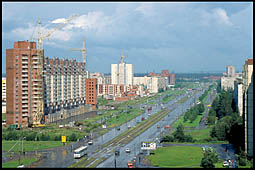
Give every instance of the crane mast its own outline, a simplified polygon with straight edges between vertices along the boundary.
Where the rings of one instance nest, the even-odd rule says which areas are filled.
[[[32,125],[33,127],[40,126],[43,118],[44,112],[44,90],[43,71],[44,60],[43,49],[43,41],[45,38],[49,38],[52,34],[61,28],[66,24],[79,15],[76,14],[71,17],[67,19],[66,20],[65,22],[59,25],[53,30],[49,32],[44,36],[42,36],[40,28],[40,25],[41,23],[39,18],[37,24],[38,28],[38,32],[37,30],[38,35],[37,42],[37,55],[39,59],[39,63],[37,69],[38,67],[36,74],[36,80],[39,80],[39,83],[37,83],[38,88],[40,89],[39,92],[38,99],[36,104],[37,108],[35,112],[32,112]]]

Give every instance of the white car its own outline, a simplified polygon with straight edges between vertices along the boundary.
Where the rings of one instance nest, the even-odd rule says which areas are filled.
[[[229,163],[226,161],[224,161],[223,164],[224,168],[226,166],[229,166]]]
[[[93,143],[92,139],[91,141],[88,142],[89,145],[92,145]]]
[[[128,148],[126,148],[126,153],[130,153],[130,149]]]
[[[20,165],[16,168],[25,168],[25,166],[24,165]]]

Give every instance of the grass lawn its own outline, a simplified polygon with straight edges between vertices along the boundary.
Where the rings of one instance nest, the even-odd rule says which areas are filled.
[[[189,135],[188,134],[192,136],[194,138],[192,139],[201,140],[199,141],[204,140],[210,138],[210,134],[211,128],[205,128],[207,129],[194,130],[189,132],[185,132],[185,135]]]
[[[223,164],[224,160],[219,160],[218,162],[214,164],[215,166],[215,168],[226,168],[222,166],[224,165]]]
[[[13,161],[9,161],[5,163],[2,163],[2,168],[17,168],[17,167],[19,164],[19,160],[15,160]],[[25,166],[29,165],[37,160],[35,159],[37,158],[30,158],[32,159],[28,158],[24,158],[26,159],[21,159],[21,164],[23,164]]]
[[[38,150],[46,149],[62,146],[64,145],[61,142],[61,141],[30,141],[23,141],[23,151],[34,151],[36,146],[38,146]],[[9,141],[3,140],[2,143],[2,151],[7,151],[18,141]],[[19,144],[17,144],[13,149],[12,151],[17,152],[19,151]],[[71,142],[67,142],[67,144],[69,143]],[[21,148],[21,145],[20,146]]]
[[[109,123],[108,127],[115,127],[120,125],[128,121],[133,119],[134,118],[138,116],[145,111],[138,109],[131,109],[131,112],[127,113],[128,112],[123,112],[118,114],[117,118],[115,117],[113,117],[107,120],[108,125]]]
[[[173,127],[177,127],[181,122],[183,124],[184,128],[187,127],[185,128],[190,127],[197,127],[198,126],[200,121],[203,116],[204,115],[198,115],[196,119],[191,123],[189,120],[185,122],[184,121],[184,116],[185,115],[181,116],[181,118],[174,123]]]
[[[244,166],[238,165],[238,168],[251,168],[252,164],[251,161],[246,160],[246,166]]]
[[[154,166],[162,167],[167,168],[175,168],[194,167],[200,167],[201,160],[203,156],[203,155],[201,147],[185,146],[173,146],[171,147],[165,147],[159,148],[154,151],[155,155],[149,155],[148,158],[151,164]]]
[[[170,96],[166,96],[162,98],[162,103],[167,103],[175,98],[176,97],[172,95]]]
[[[153,105],[157,103],[152,101],[151,101],[147,103]]]

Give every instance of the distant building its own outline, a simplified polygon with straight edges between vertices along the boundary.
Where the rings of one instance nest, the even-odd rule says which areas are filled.
[[[111,75],[105,75],[104,77],[105,79],[104,84],[111,84]]]
[[[112,80],[111,84],[118,84],[119,80],[118,79],[118,71],[119,73],[118,68],[118,64],[111,64],[111,82]]]
[[[241,117],[243,114],[243,88],[242,79],[238,78],[234,81],[234,99],[236,106],[236,107],[238,110]]]
[[[97,107],[97,79],[95,78],[90,78],[86,79],[86,104],[90,104],[92,105],[92,109],[96,109]]]
[[[118,77],[118,84],[120,84],[125,85],[126,83],[126,79],[125,75],[126,75],[125,63],[121,63],[117,66],[119,66]]]
[[[161,89],[165,90],[166,88],[165,78],[160,76],[156,77],[155,76],[151,77],[143,76],[145,77],[134,77],[134,85],[143,85],[148,89],[150,93],[158,93],[159,89]]]
[[[126,84],[124,85],[129,86],[131,85],[132,87],[133,83],[133,65],[131,64],[126,64]]]
[[[133,85],[133,65],[131,64],[127,64],[123,62],[124,63],[116,64],[111,64],[111,84],[115,84],[124,85],[126,86]]]
[[[234,82],[236,78],[234,77],[228,77],[222,76],[221,79],[221,89],[225,90],[232,89],[233,91],[234,87]]]
[[[175,85],[175,74],[170,74],[170,83],[169,84],[171,85]]]
[[[233,66],[228,65],[226,68],[226,73],[228,77],[235,77],[235,67]]]

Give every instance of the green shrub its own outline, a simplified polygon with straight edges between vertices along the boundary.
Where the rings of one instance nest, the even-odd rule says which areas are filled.
[[[72,133],[69,140],[72,141],[77,141],[77,137],[75,133]]]
[[[242,158],[240,158],[239,163],[239,165],[244,166],[246,166],[246,160]]]
[[[194,141],[191,135],[184,135],[184,142],[194,142]]]

